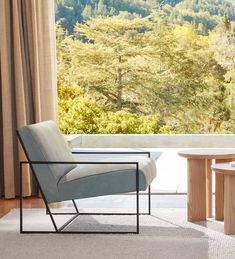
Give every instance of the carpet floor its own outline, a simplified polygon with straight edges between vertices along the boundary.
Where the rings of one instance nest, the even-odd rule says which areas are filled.
[[[42,259],[46,258],[53,259],[79,259],[120,259],[125,258],[146,259],[150,258],[157,259],[214,259],[218,258],[231,259],[235,259],[235,236],[227,236],[223,234],[223,223],[211,219],[205,222],[192,223],[186,222],[186,209],[179,208],[169,209],[153,209],[152,216],[140,216],[140,235],[131,234],[125,235],[66,235],[44,234],[19,234],[19,209],[14,209],[0,220],[0,259],[27,259],[31,258],[36,259]],[[135,216],[79,216],[66,230],[74,230],[117,231],[134,230],[135,220]],[[53,230],[49,218],[43,209],[24,209],[24,222],[25,230]],[[59,226],[62,225],[66,220],[65,216],[55,216]]]

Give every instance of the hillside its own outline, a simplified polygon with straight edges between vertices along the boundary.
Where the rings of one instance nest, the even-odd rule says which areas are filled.
[[[221,16],[227,15],[231,21],[235,21],[235,4],[233,0],[157,0],[56,0],[56,21],[59,21],[63,28],[72,34],[75,23],[81,23],[92,17],[120,16],[122,18],[131,19],[139,17],[145,17],[149,15],[154,11],[160,13],[168,22],[180,24],[187,22],[194,24],[198,28],[198,32],[205,35],[217,25]]]

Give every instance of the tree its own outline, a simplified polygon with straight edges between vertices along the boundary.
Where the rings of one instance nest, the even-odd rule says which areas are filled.
[[[78,22],[82,22],[83,20],[82,16],[83,6],[80,0],[57,0],[56,3],[56,21],[60,22],[61,26],[65,29],[70,33],[74,32],[73,31],[74,25]]]
[[[195,31],[195,27],[188,23],[181,25],[166,24],[166,20],[153,12],[148,18],[124,19],[119,16],[113,17],[91,19],[85,23],[76,25],[74,36],[69,35],[57,24],[57,33],[58,84],[60,89],[68,89],[72,87],[78,89],[77,95],[72,91],[68,91],[60,97],[60,106],[62,110],[59,115],[64,125],[69,125],[68,130],[77,132],[102,133],[156,133],[160,132],[191,133],[212,133],[231,130],[228,126],[228,121],[235,120],[235,116],[228,101],[232,96],[232,91],[225,79],[229,72],[228,67],[224,67],[215,57],[215,52],[210,45],[214,34],[218,36],[218,31],[210,35],[210,42],[207,36],[198,35]],[[80,125],[72,123],[72,120],[81,121],[81,128],[75,129]],[[69,107],[69,98],[74,100]],[[93,119],[89,121],[88,116],[89,112]]]
[[[159,121],[159,117],[155,115],[147,116],[140,116],[124,110],[115,113],[113,112],[103,112],[96,104],[94,99],[85,97],[80,89],[72,87],[66,87],[60,84],[58,88],[59,92],[59,123],[61,131],[65,134],[87,134],[91,133],[102,134],[108,133],[117,134],[126,134],[155,133],[169,133],[170,131],[169,127],[160,127]]]
[[[97,5],[97,10],[95,10],[95,16],[106,16],[107,14],[107,8],[105,4],[104,5],[104,0],[99,0],[98,4]]]
[[[232,25],[227,18],[228,17],[225,17],[218,26],[214,32],[210,34],[210,46],[218,63],[224,68],[228,70],[232,70],[235,69],[235,25]]]
[[[82,16],[85,20],[90,19],[93,15],[93,11],[91,5],[86,5],[84,9],[83,8]]]
[[[215,31],[210,34],[210,46],[214,54],[214,57],[224,70],[224,77],[227,95],[227,104],[230,108],[230,118],[227,123],[225,123],[224,127],[225,129],[233,132],[232,125],[234,125],[235,119],[235,111],[234,113],[235,105],[235,25],[229,21],[228,17],[226,15],[221,21],[217,27]]]
[[[173,22],[181,25],[186,22],[193,24],[198,27],[198,33],[208,34],[209,31],[214,29],[218,23],[219,17],[227,15],[227,16],[231,21],[235,21],[235,3],[230,0],[183,0],[127,0],[56,0],[56,21],[60,22],[64,29],[68,31],[71,35],[74,27],[77,22],[81,23],[92,17],[97,17],[115,16],[121,14],[130,14],[129,17],[135,16],[136,17],[148,17],[154,10],[158,10],[159,14],[168,22]],[[199,29],[203,26],[203,30]]]
[[[119,110],[123,108],[128,108],[132,110],[138,111],[138,106],[144,105],[140,97],[143,93],[148,91],[147,86],[156,79],[157,75],[155,71],[158,65],[157,55],[154,48],[149,46],[149,37],[151,36],[149,32],[151,25],[147,20],[136,19],[132,20],[124,20],[116,18],[109,18],[105,19],[93,19],[84,24],[78,24],[76,27],[77,38],[82,40],[78,41],[74,41],[76,52],[72,54],[74,55],[79,72],[76,77],[77,82],[90,90],[99,93],[101,99],[104,105],[111,105],[114,109]],[[85,37],[86,43],[83,42]]]

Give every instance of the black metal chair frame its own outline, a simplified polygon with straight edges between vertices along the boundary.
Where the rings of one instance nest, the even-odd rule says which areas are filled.
[[[140,213],[139,210],[139,162],[104,162],[100,161],[94,162],[80,162],[48,161],[32,161],[20,161],[20,233],[25,234],[46,234],[50,233],[61,234],[139,234],[139,215],[151,215],[151,189],[149,185],[148,189],[148,213]],[[71,213],[64,212],[58,213],[52,212],[47,201],[39,182],[34,171],[33,166],[35,164],[98,164],[130,164],[135,165],[136,171],[136,213],[81,213],[78,209],[74,200],[72,202],[76,212],[69,212]],[[55,230],[53,231],[27,231],[23,229],[23,194],[22,190],[23,178],[23,174],[22,169],[25,164],[30,165],[31,170],[42,196],[46,209],[46,214],[49,215]],[[136,215],[136,231],[114,231],[116,232],[110,231],[62,231],[70,224],[80,215]],[[97,152],[87,152],[73,152],[73,154],[147,154],[150,158],[150,152]],[[67,222],[60,227],[57,226],[53,215],[73,215]],[[22,144],[24,149],[23,142]]]

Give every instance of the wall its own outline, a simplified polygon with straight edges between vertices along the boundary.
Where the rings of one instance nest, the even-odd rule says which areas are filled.
[[[131,135],[123,134],[105,134],[101,135],[93,134],[83,134],[81,135],[70,135],[68,138],[72,147],[79,147],[98,148],[107,147],[120,148],[124,147],[141,148],[203,148],[235,148],[235,134],[155,134],[135,134],[137,135],[129,134]]]

